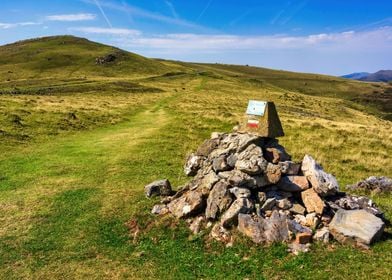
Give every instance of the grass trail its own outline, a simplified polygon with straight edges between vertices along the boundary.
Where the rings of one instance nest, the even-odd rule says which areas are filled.
[[[103,253],[98,247],[120,241],[125,242],[129,239],[112,233],[116,226],[115,218],[129,216],[130,209],[136,205],[128,201],[141,190],[140,175],[144,173],[131,167],[140,155],[134,156],[135,152],[146,140],[159,139],[159,130],[169,123],[170,116],[158,106],[154,110],[141,112],[133,116],[129,122],[85,132],[80,132],[52,142],[34,146],[0,162],[1,177],[0,182],[0,248],[0,278],[29,277],[26,273],[29,271],[39,277],[48,277],[71,276],[76,272],[69,269],[79,261],[87,263],[79,268],[87,271],[78,271],[77,275],[93,274],[94,270],[88,263]],[[111,270],[110,265],[102,270],[102,274]],[[124,230],[123,221],[119,221],[117,226]],[[59,262],[68,264],[59,270]],[[143,163],[135,168],[143,169]],[[121,247],[126,249],[127,245],[120,243]],[[123,214],[115,212],[122,210]]]

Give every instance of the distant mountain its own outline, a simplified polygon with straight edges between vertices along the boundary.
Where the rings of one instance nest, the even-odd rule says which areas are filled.
[[[342,76],[343,78],[372,82],[387,82],[392,81],[392,70],[380,70],[379,72],[373,73],[362,72],[358,73],[354,73]]]
[[[372,73],[364,72],[359,72],[357,73],[352,73],[347,75],[341,76],[341,77],[349,79],[359,80],[360,79],[366,77]]]

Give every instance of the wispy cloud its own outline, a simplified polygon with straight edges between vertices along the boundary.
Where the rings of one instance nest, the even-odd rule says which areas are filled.
[[[67,29],[70,31],[74,31],[89,34],[111,35],[130,36],[138,36],[142,34],[139,30],[132,29],[118,28],[110,28],[90,27],[80,27],[76,28],[71,28]]]
[[[392,26],[361,32],[357,32],[353,31],[337,33],[326,33],[314,34],[306,36],[287,36],[283,35],[255,36],[219,35],[185,34],[171,34],[151,36],[136,36],[132,38],[115,38],[115,43],[126,48],[153,51],[158,54],[161,53],[178,53],[211,52],[234,51],[264,51],[281,49],[286,50],[294,49],[303,50],[309,49],[316,50],[333,50],[346,51],[365,50],[371,47],[374,51],[392,49]]]
[[[148,19],[163,23],[175,25],[185,27],[202,30],[206,30],[209,29],[202,26],[192,22],[179,18],[171,17],[140,8],[136,6],[131,5],[127,3],[117,4],[116,2],[106,1],[99,1],[101,7],[126,13],[134,17],[139,17]],[[96,5],[94,0],[79,0],[85,3]]]
[[[298,0],[293,2],[291,1],[287,2],[283,9],[279,10],[272,20],[270,22],[271,25],[279,24],[280,25],[284,25],[291,21],[299,12],[303,10],[308,3],[308,0],[306,0],[300,1]]]
[[[28,26],[36,25],[40,25],[43,23],[39,22],[26,22],[10,23],[1,23],[0,21],[0,29],[7,29],[19,27]]]
[[[93,20],[97,17],[96,16],[95,14],[85,13],[79,13],[77,14],[68,14],[50,15],[45,17],[45,20],[48,21],[63,21],[67,22],[78,21],[82,21]]]
[[[178,15],[176,10],[173,4],[169,1],[165,1],[166,6],[167,5],[171,12],[173,17],[177,19],[179,19],[179,15]]]
[[[94,1],[96,5],[100,11],[105,20],[106,21],[110,28],[114,28],[113,27],[110,21],[107,16],[98,0],[94,0]]]

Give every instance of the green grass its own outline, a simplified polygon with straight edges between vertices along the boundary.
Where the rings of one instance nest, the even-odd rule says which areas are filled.
[[[352,98],[372,93],[373,84],[353,82],[319,75],[300,74],[236,66],[193,64],[147,60],[164,66],[161,73],[139,73],[108,67],[111,77],[98,72],[86,78],[69,77],[69,64],[63,70],[50,65],[55,74],[51,80],[36,69],[30,70],[40,78],[30,79],[23,71],[11,82],[23,90],[16,95],[4,92],[0,97],[0,279],[245,279],[388,279],[392,260],[392,230],[388,225],[385,237],[368,252],[334,243],[327,246],[315,244],[309,254],[294,256],[288,254],[285,245],[276,244],[271,247],[256,246],[240,235],[236,236],[236,244],[230,248],[209,240],[207,231],[193,237],[183,222],[167,217],[161,219],[150,214],[151,207],[158,199],[147,200],[143,194],[143,186],[155,179],[168,178],[176,188],[188,180],[183,174],[182,167],[185,157],[214,131],[229,131],[242,118],[248,99],[267,99],[276,103],[286,134],[280,141],[298,161],[308,152],[322,163],[326,170],[336,175],[342,187],[371,175],[392,176],[392,163],[389,152],[392,148],[391,122],[378,118],[386,112],[379,111],[376,102],[369,107]],[[374,199],[386,213],[387,219],[392,219],[392,195],[373,195]],[[31,42],[51,49],[53,44],[45,40]],[[42,93],[36,88],[55,88],[59,90]],[[1,92],[13,87],[6,82],[0,85]],[[86,41],[78,41],[72,47],[80,49]],[[101,49],[98,44],[95,55],[112,49]],[[305,78],[315,80],[307,82],[311,90],[302,85]],[[22,48],[30,48],[30,42],[23,42]],[[88,69],[81,68],[80,73],[91,73]],[[62,48],[55,48],[55,52],[62,52]],[[18,65],[9,59],[8,64]],[[143,90],[133,91],[135,87]]]

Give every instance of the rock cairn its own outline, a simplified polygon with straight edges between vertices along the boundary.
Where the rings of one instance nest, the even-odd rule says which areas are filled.
[[[257,243],[287,242],[291,251],[295,253],[307,251],[312,240],[327,242],[333,237],[339,241],[353,243],[366,247],[381,236],[384,228],[381,211],[367,197],[353,196],[339,191],[337,180],[330,174],[326,173],[320,165],[310,156],[306,155],[301,162],[293,162],[283,146],[279,144],[277,139],[260,137],[246,133],[213,133],[210,139],[205,141],[186,161],[184,168],[185,174],[194,177],[184,186],[174,193],[168,180],[162,180],[151,183],[145,187],[146,196],[162,195],[161,203],[154,206],[151,212],[158,215],[170,214],[187,221],[192,232],[196,234],[202,230],[209,230],[212,238],[229,244],[233,243],[233,234],[235,229]]]

